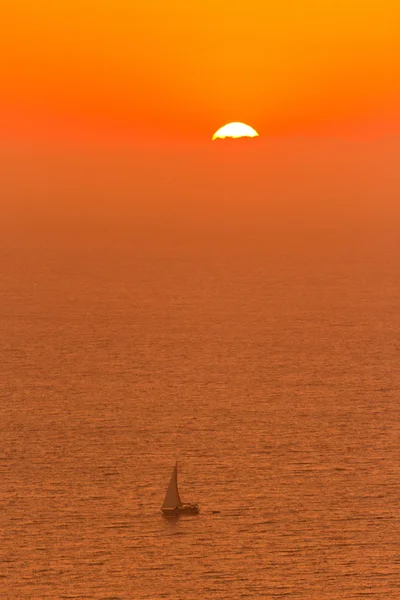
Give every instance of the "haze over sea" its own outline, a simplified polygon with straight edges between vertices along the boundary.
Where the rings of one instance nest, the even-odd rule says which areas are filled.
[[[287,142],[260,150],[221,151],[176,149],[166,157],[152,148],[116,157],[15,154],[3,167],[4,215],[0,245],[0,432],[0,599],[5,600],[83,599],[108,600],[290,599],[309,600],[399,599],[400,595],[399,519],[400,275],[398,142],[352,144],[307,142],[307,161],[301,149]],[[179,483],[182,499],[200,503],[201,515],[164,520],[160,508],[175,459],[180,465]]]

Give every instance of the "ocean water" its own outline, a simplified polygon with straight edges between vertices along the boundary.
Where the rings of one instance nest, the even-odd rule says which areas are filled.
[[[399,453],[400,431],[400,252],[395,242],[379,236],[368,242],[351,239],[272,244],[262,239],[192,240],[139,243],[133,239],[108,243],[21,242],[2,246],[0,292],[0,536],[0,599],[5,600],[79,599],[114,600],[276,599],[315,600],[400,599]],[[200,503],[201,515],[170,520],[161,517],[160,508],[174,462],[178,460],[181,498]]]

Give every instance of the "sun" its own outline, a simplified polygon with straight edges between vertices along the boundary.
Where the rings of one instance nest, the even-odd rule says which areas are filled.
[[[256,130],[251,127],[250,126],[240,122],[233,122],[223,126],[215,132],[212,138],[213,141],[217,139],[234,138],[248,137],[252,138],[260,136],[259,135]]]

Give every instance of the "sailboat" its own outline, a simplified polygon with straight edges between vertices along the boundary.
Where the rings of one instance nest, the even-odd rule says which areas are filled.
[[[185,503],[181,501],[178,489],[177,477],[178,471],[177,462],[173,468],[173,469],[170,481],[168,486],[163,504],[161,508],[162,513],[166,516],[177,516],[183,514],[198,514],[200,510],[197,504]]]

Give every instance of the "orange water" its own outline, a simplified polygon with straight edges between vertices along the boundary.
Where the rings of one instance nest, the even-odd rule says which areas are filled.
[[[0,291],[1,360],[0,365],[0,532],[0,596],[2,600],[45,599],[168,599],[179,600],[252,598],[322,600],[400,598],[399,460],[400,334],[400,252],[382,237],[366,245],[349,240],[312,247],[280,245],[231,239],[218,245],[204,240],[137,245],[134,238],[123,243],[70,245],[22,242],[2,248]],[[199,501],[201,515],[166,521],[159,511],[175,458],[180,462],[180,490],[183,501]]]

